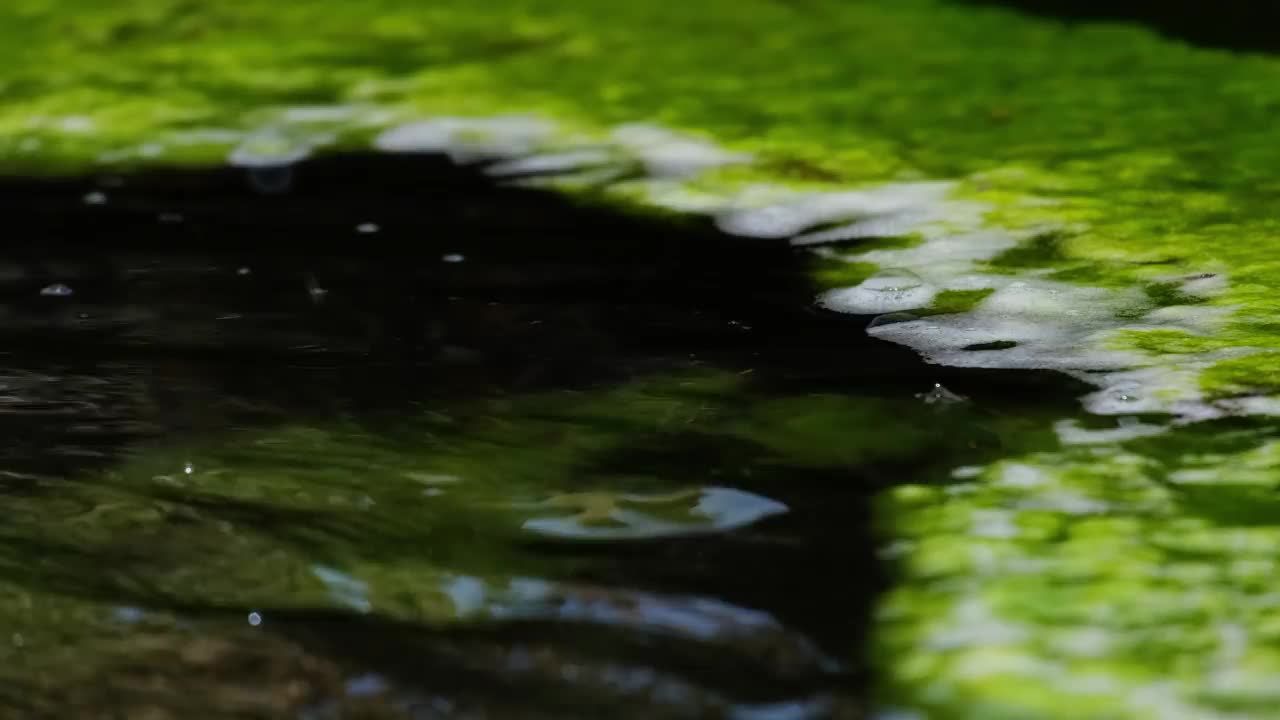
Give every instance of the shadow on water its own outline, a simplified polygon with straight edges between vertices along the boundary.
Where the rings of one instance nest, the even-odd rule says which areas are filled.
[[[926,367],[911,352],[868,339],[861,320],[814,311],[806,257],[784,246],[725,237],[700,220],[628,216],[537,190],[503,186],[434,158],[345,156],[252,175],[233,169],[74,179],[0,181],[0,210],[17,233],[0,254],[0,486],[9,519],[0,534],[0,583],[14,647],[0,647],[0,701],[21,717],[188,717],[192,706],[212,717],[684,717],[779,718],[857,717],[863,704],[869,666],[861,654],[872,604],[886,580],[875,554],[872,495],[895,482],[945,481],[951,467],[1054,442],[1045,419],[1072,412],[1077,391],[1059,378]],[[930,406],[916,396],[939,382],[972,400],[952,407]]]
[[[1213,2],[1198,0],[959,0],[964,3],[1008,6],[1023,11],[1073,22],[1086,21],[1120,21],[1141,23],[1168,35],[1198,45],[1238,51],[1280,51],[1280,35],[1275,29],[1280,20],[1280,7],[1273,3],[1254,0],[1220,0]]]

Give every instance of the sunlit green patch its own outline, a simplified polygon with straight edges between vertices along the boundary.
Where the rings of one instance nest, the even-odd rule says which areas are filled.
[[[1156,356],[1201,353],[1222,348],[1222,344],[1215,339],[1197,335],[1181,330],[1151,330],[1125,332],[1116,343],[1122,347],[1131,347]]]
[[[1280,658],[1273,635],[1280,622],[1273,600],[1274,547],[1280,539],[1273,496],[1276,486],[1276,428],[1269,422],[1224,421],[1125,443],[1011,457],[974,473],[972,480],[947,488],[904,487],[886,494],[884,516],[897,540],[887,548],[900,573],[899,585],[881,609],[881,647],[897,684],[886,700],[929,709],[931,718],[1032,717],[1217,717],[1211,713],[1246,710],[1266,716],[1275,707]]]
[[[938,294],[929,308],[929,312],[941,314],[966,312],[973,309],[979,303],[994,291],[990,289],[979,289],[977,290],[948,290]]]
[[[1210,368],[1203,374],[1203,381],[1207,389],[1217,394],[1270,393],[1280,390],[1280,353],[1267,352],[1221,361]]]

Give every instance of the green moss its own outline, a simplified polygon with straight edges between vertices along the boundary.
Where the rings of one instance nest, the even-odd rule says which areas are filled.
[[[828,288],[835,288],[855,286],[875,274],[880,268],[875,263],[859,262],[849,262],[838,260],[829,260],[819,263],[813,275],[818,286]]]
[[[899,584],[882,608],[879,648],[891,669],[887,700],[918,707],[939,718],[1204,717],[1220,711],[1249,709],[1261,717],[1273,717],[1280,660],[1274,641],[1280,618],[1269,598],[1274,549],[1280,538],[1280,508],[1274,500],[1280,463],[1275,422],[1230,420],[1187,427],[1146,439],[1022,455],[989,466],[970,481],[945,489],[900,488],[886,495],[884,510],[895,531]]]
[[[1058,232],[1049,232],[1037,235],[992,259],[989,264],[995,269],[1007,272],[1015,272],[1032,268],[1052,267],[1066,261],[1068,257],[1063,248],[1064,236]]]
[[[1250,393],[1272,393],[1280,391],[1280,353],[1268,352],[1222,361],[1217,363],[1205,372],[1203,381],[1207,389],[1218,395],[1226,395]]]
[[[928,311],[932,314],[959,313],[971,310],[992,293],[992,289],[981,289],[977,290],[949,290],[938,293]]]
[[[1137,349],[1150,354],[1160,356],[1199,353],[1219,348],[1220,344],[1213,339],[1195,335],[1185,331],[1175,330],[1144,330],[1142,331],[1130,331],[1121,335],[1118,343],[1119,347]]]

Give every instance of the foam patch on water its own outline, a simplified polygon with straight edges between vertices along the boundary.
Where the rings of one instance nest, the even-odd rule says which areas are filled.
[[[375,138],[373,147],[386,152],[447,154],[457,162],[506,159],[531,153],[550,142],[555,130],[552,124],[536,117],[516,115],[492,117],[443,117],[409,123],[386,130]]]
[[[709,487],[697,491],[654,496],[637,494],[587,493],[558,496],[536,507],[546,507],[561,511],[553,515],[544,515],[526,520],[522,526],[527,531],[560,538],[587,539],[635,539],[677,536],[732,529],[746,526],[768,517],[785,513],[788,509],[784,504],[766,497],[731,488]]]
[[[878,220],[894,217],[900,220],[914,213],[918,218],[917,223],[901,224],[900,231],[929,219],[937,219],[941,213],[937,206],[951,191],[951,184],[943,182],[924,183],[892,184],[867,190],[819,193],[792,193],[778,201],[758,206],[735,207],[731,205],[717,214],[717,223],[723,231],[736,235],[760,238],[790,238],[797,244],[814,244],[826,241],[820,234],[803,235],[805,231],[823,224],[841,222],[850,223],[840,231],[854,237],[863,236],[853,230],[859,221]],[[739,202],[748,200],[744,196]]]
[[[676,178],[692,176],[702,172],[730,165],[745,163],[752,159],[750,155],[728,151],[711,142],[684,135],[659,126],[646,124],[628,124],[615,129],[610,136],[611,140],[627,154],[639,160],[649,176],[661,178]]]
[[[1137,300],[1126,298],[1124,293],[1037,280],[1012,282],[994,292],[970,312],[928,317],[916,320],[875,326],[868,330],[872,335],[914,348],[932,362],[959,367],[992,368],[1029,368],[1069,370],[1123,368],[1145,363],[1138,352],[1100,349],[1102,334],[1116,327],[1116,313]]]
[[[858,314],[878,314],[922,308],[931,304],[938,292],[937,288],[927,283],[910,270],[882,270],[855,287],[831,291],[823,295],[818,302],[824,306],[835,311]]]

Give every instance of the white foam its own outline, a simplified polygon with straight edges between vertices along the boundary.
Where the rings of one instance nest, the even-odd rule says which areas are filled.
[[[764,238],[787,238],[820,224],[895,215],[914,210],[923,217],[936,218],[939,214],[935,207],[950,192],[952,184],[943,182],[890,184],[866,190],[827,193],[795,194],[775,203],[757,207],[728,208],[719,214],[716,222],[724,231],[740,236]]]
[[[317,144],[310,139],[293,136],[278,129],[270,128],[244,138],[228,155],[228,162],[232,165],[249,168],[279,167],[293,164],[310,156]]]
[[[932,302],[938,291],[912,272],[904,270],[883,270],[854,287],[830,291],[822,295],[819,300],[820,304],[830,309],[845,313],[871,315],[902,311],[926,307]]]
[[[586,149],[564,152],[537,154],[496,163],[486,168],[485,173],[497,177],[578,171],[599,167],[616,160],[615,154],[603,149]]]
[[[970,312],[876,326],[868,330],[872,335],[916,349],[932,362],[959,367],[1057,369],[1062,370],[1122,368],[1143,364],[1140,354],[1100,347],[1095,335],[1114,326],[1115,312],[1125,305],[1123,294],[1112,291],[1041,281],[1018,281],[996,291]],[[1015,343],[1011,348],[980,350],[971,349],[994,343]]]
[[[501,159],[532,153],[551,138],[554,131],[552,124],[537,118],[527,116],[469,117],[443,117],[400,125],[382,132],[374,141],[375,148],[390,152],[440,153],[449,155],[459,162],[489,159]]]
[[[685,177],[729,165],[745,163],[752,159],[750,155],[728,151],[713,143],[696,138],[676,133],[662,127],[645,124],[626,124],[615,129],[609,137],[626,152],[640,161],[650,176],[664,178]]]

